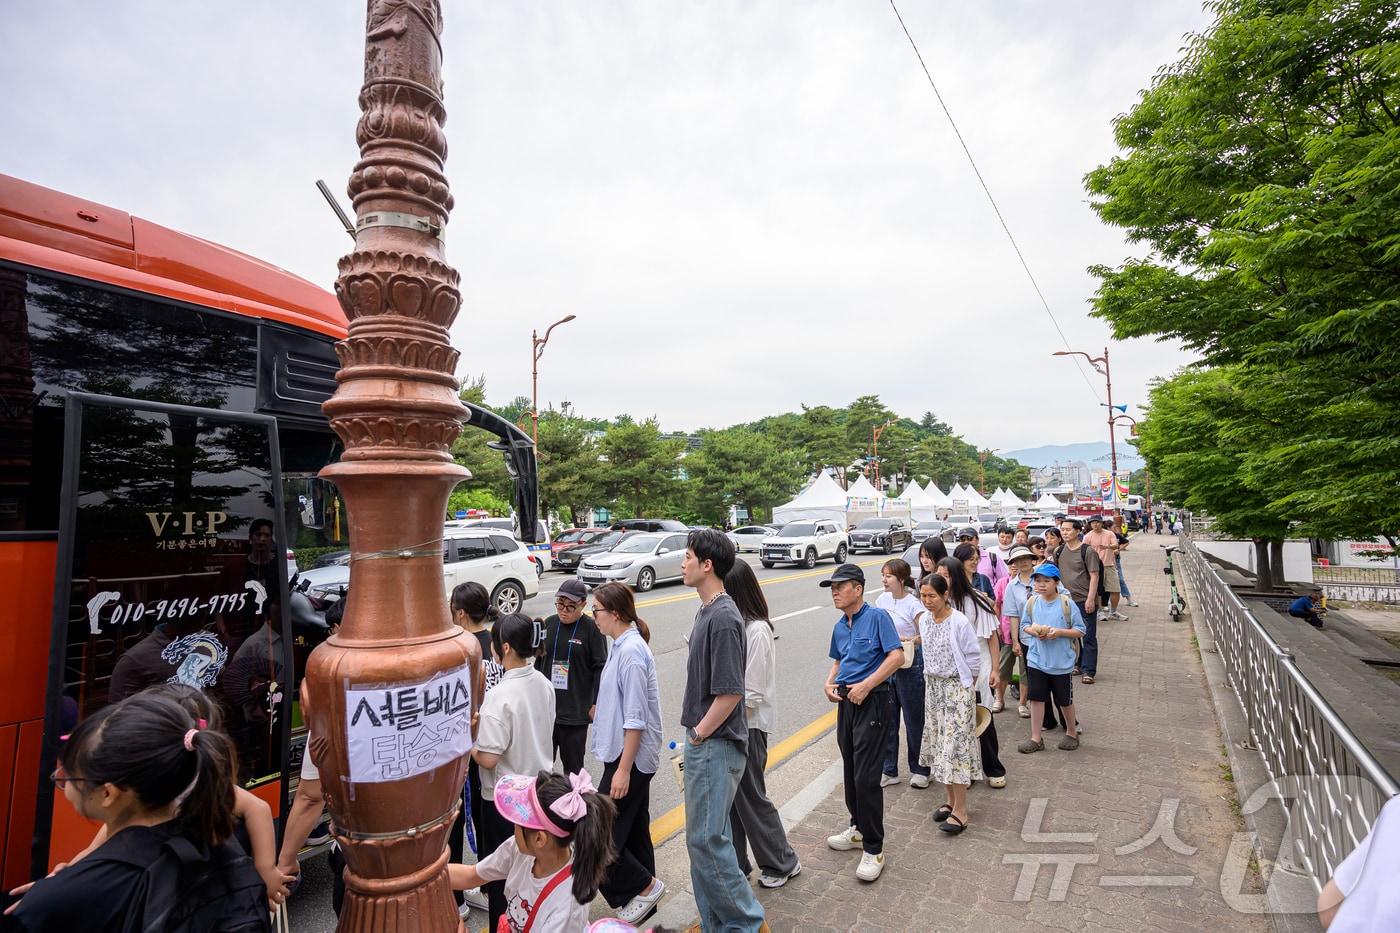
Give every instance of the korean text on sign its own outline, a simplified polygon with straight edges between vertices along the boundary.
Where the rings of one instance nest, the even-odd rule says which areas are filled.
[[[439,674],[425,682],[364,687],[353,686],[346,690],[348,764],[351,782],[374,783],[406,779],[431,770],[468,753],[471,748],[471,676],[467,666]]]

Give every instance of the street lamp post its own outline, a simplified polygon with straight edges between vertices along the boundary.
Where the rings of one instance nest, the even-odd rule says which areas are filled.
[[[445,172],[446,141],[443,129],[441,15],[439,3],[399,4],[369,0],[357,140],[361,154],[347,185],[357,218],[352,252],[340,260],[335,292],[349,322],[347,336],[334,347],[340,362],[337,390],[322,408],[345,448],[340,460],[320,472],[344,494],[349,524],[351,581],[342,625],[308,659],[301,692],[309,736],[307,751],[319,769],[334,836],[345,858],[346,895],[337,928],[346,933],[447,933],[461,929],[446,870],[448,837],[460,807],[476,700],[472,662],[480,656],[474,639],[450,621],[441,579],[443,519],[452,487],[470,475],[449,452],[467,414],[458,397],[455,351],[448,334],[460,306],[459,274],[446,264],[443,233],[453,202]]]
[[[1117,473],[1115,422],[1112,394],[1111,372],[1109,361],[1109,351],[1106,346],[1101,357],[1094,357],[1082,351],[1057,351],[1052,354],[1058,356],[1083,356],[1095,370],[1105,377],[1109,416],[1107,420],[1110,443],[1111,475],[1111,483],[1115,504],[1117,500],[1117,489],[1116,485]]]
[[[543,353],[551,333],[554,328],[560,325],[574,320],[576,315],[570,314],[548,326],[543,337],[539,337],[537,330],[532,330],[532,405],[533,439],[536,449],[538,449],[538,362]]]
[[[881,488],[880,463],[878,453],[878,441],[881,434],[894,422],[890,420],[881,425],[873,428],[873,459],[875,475],[875,485],[878,492]]]

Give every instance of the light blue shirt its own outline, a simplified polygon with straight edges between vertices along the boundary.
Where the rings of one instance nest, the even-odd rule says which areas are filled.
[[[1020,639],[1026,646],[1026,665],[1048,674],[1068,674],[1073,670],[1077,655],[1077,640],[1064,637],[1040,638],[1027,632],[1027,626],[1039,624],[1059,629],[1071,628],[1085,633],[1086,627],[1078,606],[1069,597],[1058,594],[1055,599],[1048,603],[1038,595],[1031,597],[1021,618],[1020,627]],[[1064,608],[1067,604],[1070,614],[1070,623],[1066,622]]]
[[[598,760],[606,764],[618,759],[623,752],[624,730],[642,729],[642,739],[633,765],[643,773],[654,774],[659,766],[662,737],[662,722],[658,683],[654,658],[648,646],[633,626],[616,639],[601,675],[593,726],[593,751]]]

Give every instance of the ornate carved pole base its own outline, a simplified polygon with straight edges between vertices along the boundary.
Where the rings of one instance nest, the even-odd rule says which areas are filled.
[[[309,658],[303,692],[313,742],[309,753],[318,765],[335,832],[347,862],[347,889],[340,931],[455,931],[461,928],[446,876],[446,840],[460,805],[470,733],[470,673],[463,674],[470,638],[449,621],[443,577],[442,538],[448,495],[467,474],[449,455],[465,414],[454,377],[457,356],[447,337],[460,302],[457,273],[443,262],[442,234],[452,203],[443,169],[446,153],[441,95],[440,11],[437,0],[370,0],[367,20],[366,67],[357,137],[362,152],[348,185],[357,213],[356,249],[341,261],[335,290],[350,321],[348,337],[336,347],[341,363],[337,392],[323,407],[346,449],[342,460],[321,472],[344,494],[350,521],[351,580],[345,617],[337,635],[318,647]]]

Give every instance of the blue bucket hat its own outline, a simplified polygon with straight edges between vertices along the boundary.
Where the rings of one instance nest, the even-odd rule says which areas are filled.
[[[1058,580],[1062,577],[1057,566],[1052,563],[1046,562],[1040,564],[1033,569],[1032,573],[1032,577],[1041,576]]]

